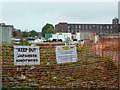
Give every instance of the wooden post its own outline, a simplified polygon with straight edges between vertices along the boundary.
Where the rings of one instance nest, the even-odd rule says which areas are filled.
[[[2,45],[0,45],[0,90],[2,90]]]

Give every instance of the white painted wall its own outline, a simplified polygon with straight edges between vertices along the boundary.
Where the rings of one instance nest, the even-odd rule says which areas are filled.
[[[71,33],[60,33],[62,34],[57,33],[56,34],[52,34],[52,38],[55,39],[62,39],[64,42],[65,40],[68,36],[71,40]]]
[[[90,32],[79,32],[77,33],[76,34],[76,38],[77,40],[81,40],[90,39],[90,36],[94,33]]]
[[[76,38],[77,40],[81,40],[80,35],[80,33],[76,33]]]

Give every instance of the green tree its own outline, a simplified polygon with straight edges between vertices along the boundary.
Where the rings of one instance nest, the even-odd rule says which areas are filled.
[[[24,31],[22,35],[22,37],[28,37],[28,32]]]
[[[46,37],[45,36],[45,35],[48,29],[50,28],[54,29],[54,26],[52,24],[48,24],[48,22],[42,29],[42,36]]]
[[[28,35],[32,37],[38,36],[38,34],[35,30],[31,30],[33,31],[30,31]]]
[[[48,28],[46,32],[47,33],[48,33],[51,34],[49,33],[55,34],[55,30],[52,28]]]
[[[12,34],[14,38],[15,36],[16,38],[17,34],[14,30]]]
[[[22,37],[21,36],[20,41],[20,42],[22,46],[24,42]]]

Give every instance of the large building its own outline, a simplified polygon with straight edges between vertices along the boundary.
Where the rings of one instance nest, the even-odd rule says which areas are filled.
[[[69,33],[76,34],[78,32],[85,31],[96,32],[98,34],[102,34],[105,33],[103,34],[107,33],[106,34],[110,33],[108,34],[117,33],[120,31],[118,29],[120,28],[119,19],[118,18],[114,18],[113,20],[112,18],[112,24],[70,24],[66,22],[62,22],[57,24],[56,26],[55,24],[55,29],[57,33]]]

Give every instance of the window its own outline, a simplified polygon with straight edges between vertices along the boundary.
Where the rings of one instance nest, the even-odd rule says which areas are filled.
[[[74,30],[72,29],[71,33],[74,33]]]
[[[79,25],[79,28],[81,28],[81,25]]]
[[[70,25],[68,25],[68,30],[70,27]]]
[[[97,29],[99,29],[99,25],[96,25]]]
[[[113,28],[112,24],[110,28],[113,29]]]
[[[76,26],[76,30],[78,28],[77,24]]]
[[[117,28],[117,25],[112,26],[115,28]]]
[[[107,29],[109,29],[109,25],[107,25]]]
[[[89,29],[93,28],[91,27],[93,26],[89,25]]]
[[[81,25],[81,28],[84,29],[83,25]]]
[[[74,28],[74,25],[71,25],[71,28]]]
[[[103,28],[101,24],[100,27],[101,30]]]
[[[96,25],[93,25],[93,28],[97,28]]]
[[[88,29],[88,25],[86,25],[86,29]]]
[[[85,27],[86,26],[82,25],[82,29],[85,29]]]
[[[103,25],[103,28],[106,29],[108,27],[105,25]]]
[[[70,28],[68,28],[68,32],[70,33]]]

